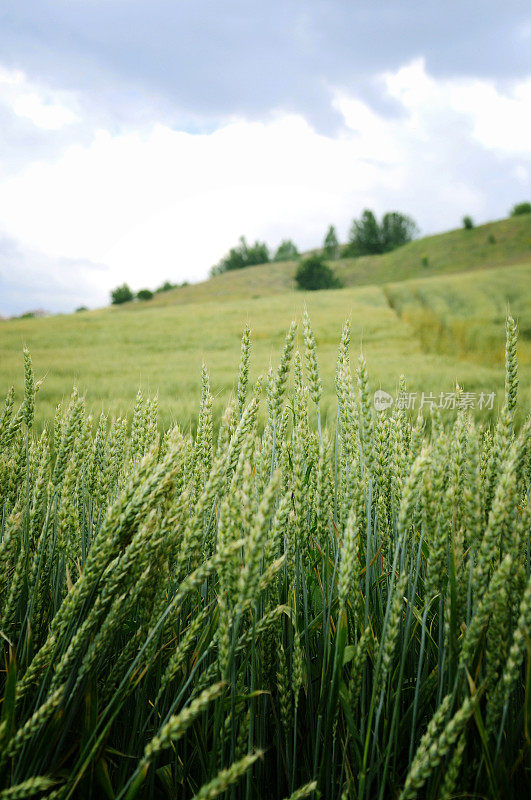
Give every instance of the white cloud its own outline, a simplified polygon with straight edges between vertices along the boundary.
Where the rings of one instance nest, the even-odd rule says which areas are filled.
[[[380,76],[380,83],[402,112],[392,117],[377,113],[350,91],[335,92],[333,103],[345,118],[346,130],[337,137],[320,135],[299,115],[282,115],[266,122],[233,121],[208,134],[190,134],[157,124],[146,132],[98,130],[89,146],[72,146],[51,162],[29,162],[21,172],[0,182],[0,231],[50,259],[72,259],[105,264],[109,269],[98,274],[98,286],[86,301],[98,303],[109,288],[126,279],[133,287],[152,286],[164,280],[199,280],[243,232],[248,238],[261,237],[274,245],[288,235],[301,247],[316,246],[332,221],[345,237],[350,219],[368,205],[381,212],[395,207],[415,215],[425,230],[437,230],[457,224],[464,212],[480,216],[492,206],[467,156],[484,159],[512,158],[511,173],[520,184],[531,166],[531,141],[523,133],[531,96],[531,81],[520,82],[504,94],[488,81],[434,80],[420,59],[395,72]],[[30,89],[23,74],[0,72],[0,84],[16,114],[25,110],[37,125],[69,124],[68,114],[76,114],[75,103]],[[53,301],[46,297],[40,305],[53,308]]]
[[[37,95],[28,93],[19,95],[13,104],[13,109],[18,116],[27,118],[35,124],[36,126],[46,130],[58,130],[63,127],[74,122],[78,119],[77,115],[67,108],[57,103],[45,103]]]
[[[128,280],[136,286],[169,278],[200,279],[240,234],[270,238],[271,228],[280,228],[278,236],[291,234],[308,246],[321,237],[325,224],[356,208],[378,185],[381,191],[398,183],[392,167],[357,158],[351,138],[336,140],[316,134],[301,117],[283,117],[268,123],[234,122],[209,135],[192,135],[156,125],[148,136],[131,133],[114,136],[100,130],[90,147],[72,147],[55,163],[38,163],[28,166],[23,173],[0,184],[0,228],[28,246],[55,257],[85,258],[111,266],[109,281]]]
[[[437,80],[427,74],[424,59],[417,59],[396,72],[384,74],[383,80],[389,94],[401,103],[408,114],[410,122],[426,133],[433,121],[448,113],[458,113],[470,127],[473,138],[484,147],[505,154],[531,156],[531,78],[513,84],[502,92],[491,81],[475,79],[456,79]]]
[[[52,91],[31,83],[21,71],[15,70],[8,70],[0,67],[0,104],[13,111],[16,116],[30,120],[38,128],[51,131],[58,130],[66,126],[79,121],[80,117],[75,109],[76,103],[73,95],[69,93]]]

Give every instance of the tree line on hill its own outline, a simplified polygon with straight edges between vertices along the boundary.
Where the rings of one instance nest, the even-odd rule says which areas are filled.
[[[330,225],[323,240],[322,253],[327,260],[334,260],[341,257],[354,257],[388,252],[412,240],[418,233],[418,228],[414,220],[408,215],[398,212],[388,212],[378,221],[373,211],[365,209],[359,219],[353,219],[347,244],[341,246],[334,226]],[[211,276],[264,263],[296,260],[300,255],[296,246],[291,239],[283,240],[273,255],[267,244],[258,240],[250,245],[242,235],[237,246],[233,247],[210,271]]]
[[[187,281],[180,283],[173,283],[167,280],[153,291],[147,288],[142,289],[134,294],[127,283],[122,284],[111,291],[111,300],[112,304],[117,305],[135,300],[144,301],[152,299],[154,295],[190,285]],[[77,310],[84,310],[83,307]]]
[[[344,257],[356,257],[388,252],[412,240],[418,233],[418,227],[412,217],[399,212],[387,212],[379,222],[372,210],[365,209],[359,219],[354,219],[349,232],[349,238],[346,245],[341,246],[334,226],[330,225],[324,238],[320,254],[312,254],[297,266],[295,280],[299,288],[310,290],[340,286],[340,282],[326,262]],[[266,242],[256,241],[250,245],[242,235],[237,246],[233,247],[210,271],[211,277],[231,271],[266,263],[298,260],[300,255],[296,246],[291,239],[283,240],[272,256]]]
[[[295,275],[295,280],[299,288],[309,290],[339,287],[341,283],[326,261],[387,253],[411,241],[420,233],[414,218],[406,214],[394,211],[385,213],[379,222],[373,210],[365,209],[359,219],[354,219],[351,225],[347,243],[340,245],[334,225],[329,225],[320,252],[311,254],[298,265]],[[273,254],[265,242],[257,240],[251,245],[242,235],[237,244],[209,271],[212,277],[231,271],[272,262],[297,261],[301,255],[292,239],[283,240]],[[179,285],[166,281],[154,291],[142,288],[135,295],[126,283],[111,291],[112,304],[120,304],[134,300],[150,300],[155,294],[188,285],[186,281]],[[510,217],[531,213],[531,202],[517,203],[510,211]],[[462,220],[464,230],[474,229],[474,222],[468,214]]]

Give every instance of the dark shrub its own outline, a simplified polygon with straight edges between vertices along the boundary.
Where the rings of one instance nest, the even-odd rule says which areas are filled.
[[[153,295],[152,291],[148,289],[142,289],[138,291],[136,296],[138,300],[142,301],[146,301],[152,299]]]
[[[531,213],[531,203],[526,201],[517,204],[513,207],[510,213],[510,216],[517,216]]]
[[[111,291],[111,298],[112,304],[120,304],[132,301],[134,298],[133,294],[129,286],[125,283]]]
[[[295,280],[299,289],[312,291],[315,290],[337,288],[341,285],[331,268],[326,264],[320,256],[310,256],[301,262],[298,267],[295,276]]]

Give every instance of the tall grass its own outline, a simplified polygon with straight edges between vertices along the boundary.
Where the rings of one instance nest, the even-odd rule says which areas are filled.
[[[197,429],[193,437],[175,428],[159,434],[156,401],[138,395],[131,426],[123,419],[90,418],[77,391],[38,438],[32,432],[37,388],[28,351],[24,352],[25,396],[17,410],[11,390],[0,418],[0,644],[2,648],[0,738],[0,798],[169,798],[294,799],[320,795],[331,800],[378,798],[523,797],[530,791],[529,760],[531,707],[530,420],[516,431],[513,422],[517,408],[516,327],[507,320],[506,402],[494,428],[478,427],[463,409],[446,428],[434,411],[428,427],[420,416],[413,425],[401,409],[374,413],[364,357],[351,370],[349,322],[344,327],[336,368],[337,425],[321,427],[318,356],[309,318],[304,318],[305,354],[295,351],[295,325],[290,327],[278,367],[249,386],[250,331],[244,333],[236,398],[228,405],[214,441],[210,379],[203,367]],[[260,403],[265,405],[267,422],[262,433],[258,427]]]

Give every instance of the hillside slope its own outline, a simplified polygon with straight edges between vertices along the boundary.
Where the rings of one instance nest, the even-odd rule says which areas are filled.
[[[531,364],[531,258],[529,264],[508,266],[483,272],[473,271],[453,276],[437,276],[427,279],[403,281],[386,284],[382,288],[390,305],[402,320],[411,326],[424,349],[431,352],[449,353],[460,358],[472,358],[483,363],[503,363],[504,354],[500,343],[500,335],[508,310],[519,323],[520,347],[520,363],[521,367]]]
[[[531,214],[486,224],[468,231],[460,229],[416,240],[390,253],[353,259],[342,259],[330,263],[345,286],[380,285],[387,282],[451,274],[480,269],[489,269],[511,264],[526,263],[531,260]],[[257,298],[296,290],[294,279],[296,262],[272,263],[229,272],[202,282],[159,294],[145,304],[147,307],[206,301],[226,301],[242,298]],[[140,304],[129,304],[129,309]]]

